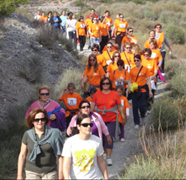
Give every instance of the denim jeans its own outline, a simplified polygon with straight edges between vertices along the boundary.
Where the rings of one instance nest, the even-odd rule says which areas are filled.
[[[97,44],[100,45],[100,38],[90,37],[90,45],[92,48],[93,44]]]
[[[60,28],[60,32],[63,36],[63,33],[65,33],[65,38],[66,36],[66,27],[64,25],[61,30]]]

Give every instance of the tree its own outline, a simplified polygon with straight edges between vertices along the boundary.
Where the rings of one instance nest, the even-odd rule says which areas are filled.
[[[0,15],[9,15],[10,12],[14,12],[17,7],[19,7],[20,4],[24,4],[28,3],[28,0],[0,0]]]

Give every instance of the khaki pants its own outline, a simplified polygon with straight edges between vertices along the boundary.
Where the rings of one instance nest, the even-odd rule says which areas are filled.
[[[30,171],[25,170],[26,178],[27,179],[34,179],[38,180],[45,179],[55,179],[53,180],[57,179],[57,171],[53,171],[45,174],[46,173],[38,173]]]

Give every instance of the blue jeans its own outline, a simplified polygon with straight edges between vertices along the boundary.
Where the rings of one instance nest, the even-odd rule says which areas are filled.
[[[100,45],[100,38],[90,37],[90,45],[92,48],[93,44],[97,44]]]
[[[63,33],[65,33],[65,38],[66,36],[66,27],[64,26],[63,25],[61,30],[60,28],[60,32],[63,36]]]

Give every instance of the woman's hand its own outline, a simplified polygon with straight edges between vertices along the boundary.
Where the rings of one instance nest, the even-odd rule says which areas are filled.
[[[123,119],[122,121],[122,125],[125,125],[127,121],[125,120],[127,119]]]
[[[152,91],[149,91],[149,98],[153,97],[153,95]]]
[[[126,115],[126,119],[129,119],[129,115]]]
[[[109,134],[107,137],[107,141],[110,146],[112,144],[112,140]]]
[[[54,114],[50,115],[50,119],[49,117],[50,120],[55,120],[56,119],[56,115]]]

